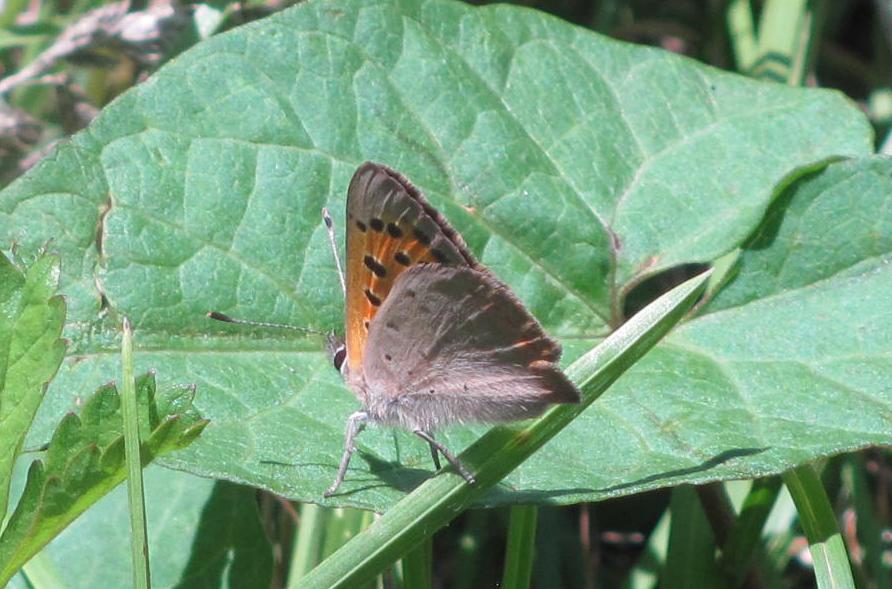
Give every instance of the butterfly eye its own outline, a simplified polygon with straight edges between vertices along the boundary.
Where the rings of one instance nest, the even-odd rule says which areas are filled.
[[[346,357],[346,348],[344,345],[340,345],[335,351],[333,355],[333,364],[336,369],[341,373]]]

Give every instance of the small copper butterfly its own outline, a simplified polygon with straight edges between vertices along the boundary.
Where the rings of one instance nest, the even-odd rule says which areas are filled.
[[[358,167],[348,187],[346,214],[346,272],[341,277],[345,295],[345,340],[330,340],[333,362],[363,406],[347,420],[345,448],[335,480],[323,495],[333,495],[343,481],[353,452],[355,437],[367,423],[405,428],[428,442],[437,469],[441,453],[471,485],[474,477],[432,433],[450,423],[513,421],[538,416],[552,403],[578,403],[579,391],[556,365],[562,352],[559,344],[548,336],[510,289],[475,259],[458,233],[406,178],[384,165],[367,162]],[[326,213],[326,225],[333,226]]]

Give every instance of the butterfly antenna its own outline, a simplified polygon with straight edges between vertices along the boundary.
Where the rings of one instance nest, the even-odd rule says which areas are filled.
[[[320,335],[326,335],[326,333],[315,329],[279,323],[255,321],[234,318],[222,313],[215,311],[207,312],[208,317],[215,320],[228,323],[259,327],[285,329],[299,332]]]
[[[329,241],[337,268],[338,273],[345,299],[346,299],[346,284],[344,274],[338,252],[332,218],[329,213],[327,207],[322,207],[322,215],[328,234]]]

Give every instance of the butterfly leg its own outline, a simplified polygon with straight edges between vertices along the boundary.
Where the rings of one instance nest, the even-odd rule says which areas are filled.
[[[437,471],[441,469],[441,463],[440,463],[438,450],[435,444],[429,442],[430,449],[435,468]]]
[[[354,442],[356,437],[364,428],[368,420],[368,414],[363,411],[359,411],[350,415],[347,422],[345,441],[345,447],[335,481],[332,484],[323,494],[324,497],[330,497],[335,493],[343,481],[351,458],[356,449]]]
[[[428,442],[432,449],[435,449],[445,457],[455,469],[465,480],[469,484],[474,484],[476,481],[474,477],[462,464],[443,444],[438,441],[429,433],[419,429],[412,432]]]

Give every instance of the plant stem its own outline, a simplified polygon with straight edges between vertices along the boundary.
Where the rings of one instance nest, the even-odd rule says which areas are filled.
[[[801,523],[806,533],[813,561],[818,588],[854,589],[855,585],[844,542],[837,525],[836,519],[821,481],[813,466],[807,464],[787,471],[783,476],[797,509]]]
[[[150,575],[146,519],[142,472],[136,391],[133,364],[132,328],[128,318],[123,318],[122,362],[123,382],[121,397],[126,460],[128,469],[128,497],[131,526],[131,550],[134,586],[137,589],[148,589],[150,585]]]
[[[511,507],[502,586],[506,589],[527,589],[530,585],[534,558],[538,507],[534,505]]]

